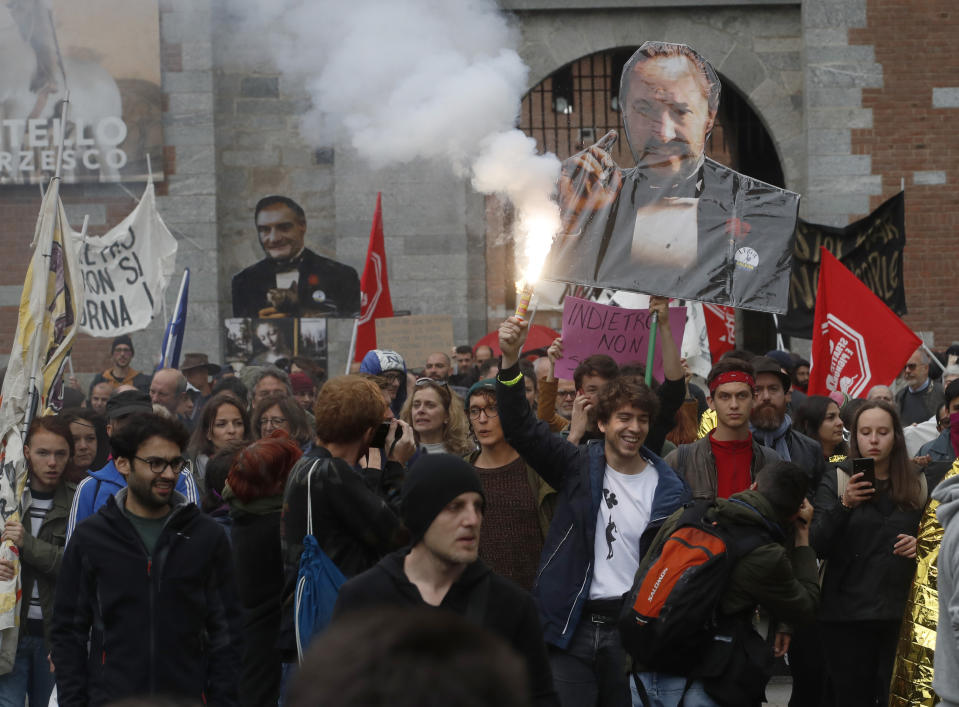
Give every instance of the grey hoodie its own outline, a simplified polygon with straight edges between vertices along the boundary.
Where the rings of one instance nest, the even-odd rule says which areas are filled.
[[[959,705],[959,522],[955,521],[959,508],[959,475],[944,480],[933,490],[932,497],[940,504],[936,510],[937,517],[944,530],[938,557],[938,591],[939,613],[934,660],[933,689],[945,705]]]

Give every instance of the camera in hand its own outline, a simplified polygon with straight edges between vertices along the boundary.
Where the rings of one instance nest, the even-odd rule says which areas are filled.
[[[373,448],[383,448],[386,446],[390,432],[391,422],[382,422],[377,428],[370,445]],[[401,425],[397,424],[396,427],[395,439],[391,440],[393,444],[402,437],[403,429]]]

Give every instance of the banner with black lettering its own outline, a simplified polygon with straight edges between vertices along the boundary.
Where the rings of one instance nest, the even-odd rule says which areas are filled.
[[[164,224],[156,208],[154,185],[150,180],[137,207],[119,224],[103,236],[86,235],[82,239],[75,233],[84,293],[84,306],[80,320],[80,331],[96,337],[111,337],[144,329],[154,316],[161,313],[163,297],[174,270],[178,242]]]
[[[789,291],[789,312],[779,320],[781,334],[811,339],[820,266],[820,247],[824,247],[899,316],[907,313],[903,279],[903,248],[905,244],[904,192],[899,192],[881,205],[871,214],[843,228],[832,227],[810,223],[800,219],[797,226]]]

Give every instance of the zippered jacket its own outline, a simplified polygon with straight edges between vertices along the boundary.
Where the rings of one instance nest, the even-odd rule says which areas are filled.
[[[521,377],[517,379],[518,365],[500,373],[497,379],[497,406],[506,440],[542,478],[559,493],[552,522],[545,542],[533,591],[538,606],[546,642],[563,649],[567,647],[577,626],[588,596],[593,573],[594,540],[606,465],[603,442],[578,446],[551,432],[547,423],[536,419],[526,400]],[[668,516],[690,499],[689,489],[661,458],[642,446],[641,455],[652,462],[658,473],[658,482],[654,493],[649,523],[641,538],[639,557],[644,554],[659,527]],[[507,385],[503,380],[520,382]]]
[[[106,503],[107,499],[126,487],[126,480],[117,469],[111,456],[103,468],[92,472],[77,485],[70,510],[66,532],[66,540],[68,543],[78,524],[93,514]],[[192,472],[187,468],[180,472],[175,490],[185,497],[186,502],[198,504],[198,491]]]
[[[239,602],[237,598],[229,542],[221,527],[178,493],[151,557],[138,533],[121,508],[128,490],[124,487],[95,514],[78,527],[65,552],[57,586],[51,635],[52,655],[56,670],[59,705],[63,707],[93,707],[136,695],[169,695],[216,707],[236,705],[242,640]]]

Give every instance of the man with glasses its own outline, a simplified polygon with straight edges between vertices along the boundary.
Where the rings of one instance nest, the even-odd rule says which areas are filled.
[[[60,705],[98,705],[136,696],[161,695],[214,705],[237,705],[237,689],[241,622],[229,543],[221,527],[175,490],[178,476],[188,463],[183,455],[189,434],[180,422],[153,414],[135,414],[110,438],[114,463],[127,484],[76,532],[65,552],[55,600],[51,639]]]
[[[497,573],[508,578],[529,592],[533,587],[539,558],[552,516],[556,493],[523,459],[507,441],[498,415],[495,379],[489,378],[475,383],[469,390],[466,406],[472,432],[481,449],[468,456],[482,483],[488,503],[483,544],[480,549],[480,557]]]
[[[920,347],[914,352],[905,365],[903,372],[903,376],[906,386],[897,393],[895,402],[900,413],[902,425],[906,426],[925,421],[934,416],[938,407],[944,403],[944,392],[940,383],[929,378],[929,369],[930,359],[927,353]]]
[[[66,531],[66,539],[69,541],[78,524],[93,514],[126,485],[126,480],[111,457],[103,468],[89,473],[79,484],[73,499]],[[137,414],[153,412],[149,394],[138,391],[124,391],[114,394],[108,401],[106,407],[107,433],[111,438],[124,427],[128,419]],[[196,503],[198,498],[197,487],[189,468],[183,468],[177,480],[176,491],[184,496],[189,502]]]

